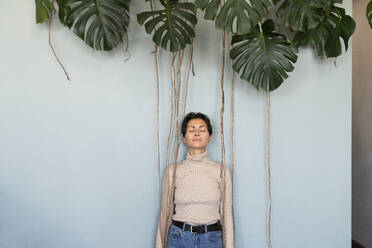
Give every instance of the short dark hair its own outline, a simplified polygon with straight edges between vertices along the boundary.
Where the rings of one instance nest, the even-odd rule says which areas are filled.
[[[211,134],[212,136],[212,127],[210,121],[210,119],[204,114],[200,112],[189,112],[184,118],[182,122],[181,129],[181,130],[183,137],[185,136],[188,122],[193,119],[201,119],[207,124],[207,128],[210,136]]]

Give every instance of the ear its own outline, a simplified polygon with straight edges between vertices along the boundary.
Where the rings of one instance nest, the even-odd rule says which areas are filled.
[[[212,139],[212,135],[210,135],[208,141],[209,139],[209,143]]]
[[[182,139],[184,143],[186,143],[186,139],[183,135],[182,138]]]

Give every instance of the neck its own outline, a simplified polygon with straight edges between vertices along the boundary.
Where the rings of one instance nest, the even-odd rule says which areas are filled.
[[[186,160],[191,161],[196,161],[207,162],[209,159],[207,154],[207,150],[205,149],[200,149],[200,151],[198,152],[196,150],[192,155],[191,153],[191,149],[187,152]],[[205,150],[204,151],[204,152],[201,151]]]
[[[188,152],[189,152],[190,155],[196,155],[204,153],[206,150],[206,148],[202,148],[196,149],[190,148]]]

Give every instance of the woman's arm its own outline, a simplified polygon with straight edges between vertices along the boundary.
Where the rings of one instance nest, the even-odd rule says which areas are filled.
[[[167,217],[169,209],[169,204],[170,186],[170,166],[165,169],[163,180],[162,189],[162,196],[160,209],[161,209],[159,217],[157,229],[156,244],[156,248],[165,248],[166,239],[167,223]]]
[[[234,248],[234,230],[233,209],[233,200],[232,183],[231,176],[228,168],[226,166],[225,168],[225,178],[226,192],[225,190],[226,206],[225,204],[226,211],[223,211],[223,207],[221,208],[222,212],[221,215],[225,217],[223,218],[224,222],[224,230],[223,228],[224,235],[223,235],[225,239],[224,242],[224,248]],[[221,196],[221,206],[223,206],[223,199]]]

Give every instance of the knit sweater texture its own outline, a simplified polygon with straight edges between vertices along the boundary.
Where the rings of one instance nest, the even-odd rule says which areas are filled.
[[[223,230],[224,248],[234,248],[234,234],[232,208],[232,184],[229,170],[225,167],[225,174],[224,178],[225,182],[226,211],[223,210],[223,185],[221,176],[221,166],[208,158],[207,151],[201,154],[191,155],[188,153],[186,159],[177,165],[176,174],[175,194],[174,199],[170,199],[172,184],[174,166],[167,167],[165,170],[162,188],[161,212],[159,217],[156,242],[156,248],[164,248],[168,231],[170,224],[167,220],[167,216],[169,216],[169,208],[171,211],[173,220],[181,221],[196,225],[214,223],[219,220],[223,221]],[[171,203],[171,208],[168,207]]]

